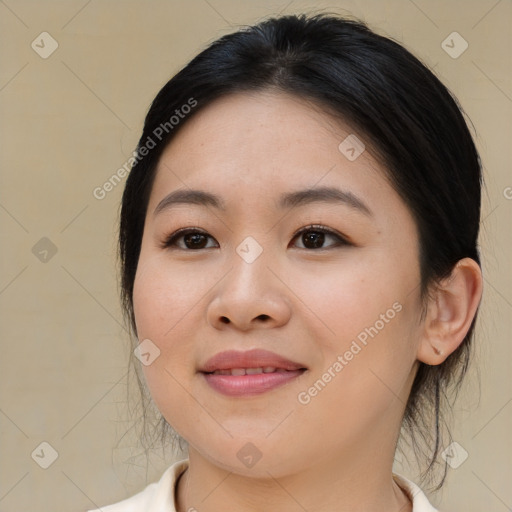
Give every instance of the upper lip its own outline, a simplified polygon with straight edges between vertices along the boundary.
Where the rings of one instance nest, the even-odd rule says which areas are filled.
[[[209,373],[218,370],[227,370],[235,368],[259,368],[268,367],[279,368],[291,371],[306,368],[302,363],[295,362],[277,354],[263,349],[255,349],[247,351],[239,351],[231,350],[218,353],[206,361],[199,371],[205,373]]]

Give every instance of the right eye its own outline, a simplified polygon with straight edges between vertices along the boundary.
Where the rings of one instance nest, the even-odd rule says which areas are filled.
[[[208,238],[214,239],[210,235],[203,231],[196,228],[183,228],[176,231],[166,237],[161,245],[162,248],[177,248],[183,250],[198,250],[212,247],[206,246]],[[181,239],[184,240],[182,244],[178,243]]]

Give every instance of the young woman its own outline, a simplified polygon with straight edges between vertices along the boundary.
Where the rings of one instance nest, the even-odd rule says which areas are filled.
[[[466,372],[474,324],[483,291],[478,245],[482,167],[458,103],[431,72],[399,44],[374,33],[361,23],[328,15],[277,17],[220,38],[197,56],[162,88],[150,107],[123,196],[120,223],[120,252],[123,304],[135,337],[135,354],[142,363],[145,384],[164,421],[188,443],[188,458],[172,465],[159,480],[131,498],[101,509],[105,512],[313,511],[318,512],[431,512],[435,510],[419,486],[391,470],[401,427],[408,427],[417,443],[423,439],[431,451],[426,474],[432,471],[442,448],[442,400]]]

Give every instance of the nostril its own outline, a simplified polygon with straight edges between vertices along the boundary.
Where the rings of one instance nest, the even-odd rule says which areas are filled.
[[[230,321],[227,317],[223,316],[222,315],[221,320],[224,323],[229,323]]]
[[[270,318],[269,315],[265,314],[262,314],[257,317],[258,318],[262,320],[266,320]]]

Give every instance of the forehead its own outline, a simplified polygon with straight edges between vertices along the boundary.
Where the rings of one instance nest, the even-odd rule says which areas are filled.
[[[323,186],[338,186],[366,199],[367,203],[401,201],[388,182],[383,168],[371,154],[367,144],[365,149],[357,141],[364,142],[364,136],[356,133],[345,123],[327,114],[313,103],[281,92],[266,91],[254,93],[237,93],[218,99],[197,112],[178,132],[164,151],[159,161],[150,202],[152,209],[170,191],[182,188],[203,188],[225,198],[229,206],[230,199],[251,203],[257,201],[268,200],[269,207],[277,204],[276,197],[288,191]],[[351,144],[354,152],[347,152]]]

